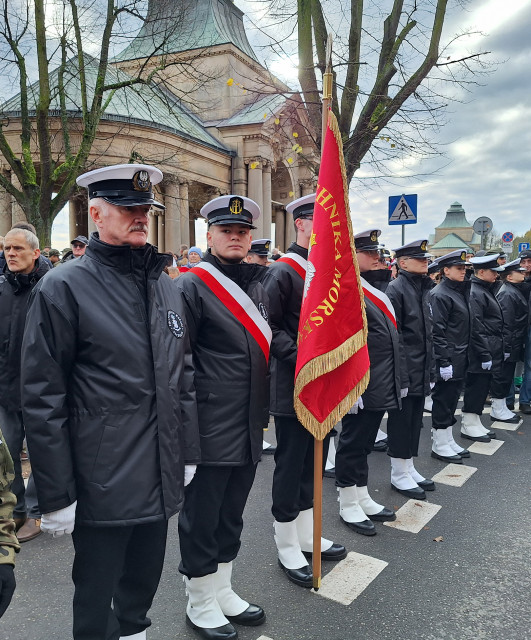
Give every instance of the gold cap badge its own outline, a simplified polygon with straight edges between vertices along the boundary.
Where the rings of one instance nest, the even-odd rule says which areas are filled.
[[[132,180],[134,190],[143,192],[147,192],[151,190],[151,183],[148,171],[144,170],[140,170],[135,173]]]

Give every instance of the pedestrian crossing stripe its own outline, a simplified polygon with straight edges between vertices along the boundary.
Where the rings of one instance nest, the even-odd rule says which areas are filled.
[[[317,592],[311,591],[317,595],[326,598],[347,606],[351,604],[388,565],[388,563],[373,557],[349,551],[346,558],[337,564],[321,581],[321,586]]]
[[[496,439],[486,443],[480,442],[476,442],[471,445],[468,449],[471,453],[475,453],[483,455],[493,455],[505,442],[500,440]]]
[[[438,505],[424,501],[409,499],[396,513],[396,520],[392,522],[383,522],[384,526],[386,526],[408,532],[415,533],[419,533],[426,525],[438,512],[442,507]]]
[[[477,470],[477,468],[466,465],[451,463],[447,465],[439,472],[432,477],[435,482],[456,487],[461,487]]]
[[[522,425],[523,421],[524,420],[520,420],[517,424],[513,424],[499,421],[495,421],[490,424],[491,427],[495,429],[505,430],[510,431],[515,431]]]

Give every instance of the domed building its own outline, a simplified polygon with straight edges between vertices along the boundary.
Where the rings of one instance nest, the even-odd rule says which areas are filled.
[[[202,206],[217,195],[235,193],[250,197],[260,205],[262,212],[254,237],[271,237],[273,222],[275,226],[274,244],[284,250],[293,237],[293,224],[284,207],[291,200],[314,191],[319,157],[302,100],[268,71],[258,60],[248,41],[243,22],[243,14],[231,0],[196,0],[192,3],[186,1],[150,0],[144,25],[125,49],[113,58],[108,78],[117,88],[103,97],[108,103],[99,123],[96,137],[85,170],[123,162],[142,162],[158,166],[164,172],[164,180],[157,188],[157,196],[166,205],[166,210],[151,212],[149,240],[161,250],[178,252],[181,244],[196,244],[195,221]],[[72,58],[65,69],[63,95],[56,91],[52,98],[49,119],[58,158],[64,157],[60,98],[66,106],[68,134],[73,148],[80,142],[82,99],[77,58]],[[18,94],[0,106],[0,113],[8,124],[4,131],[14,151],[20,155],[21,103]],[[85,190],[80,190],[70,200],[70,238],[94,229],[88,217]],[[0,235],[5,234],[13,222],[25,218],[24,213],[4,190],[0,195]],[[82,63],[90,92],[95,87],[99,61],[86,55]],[[158,81],[126,87],[127,81],[141,69],[142,77],[154,76]],[[39,85],[35,83],[29,90],[30,116],[34,117]],[[58,69],[51,73],[50,85],[58,86]],[[8,164],[0,156],[0,170],[10,175]],[[39,152],[36,147],[32,152],[36,161]],[[188,66],[194,73],[183,73]]]
[[[435,228],[435,233],[430,235],[429,239],[430,251],[437,257],[459,249],[469,252],[471,250],[475,252],[480,249],[481,240],[480,236],[476,233],[466,217],[465,210],[459,202],[454,202],[446,212],[446,216],[442,223]]]

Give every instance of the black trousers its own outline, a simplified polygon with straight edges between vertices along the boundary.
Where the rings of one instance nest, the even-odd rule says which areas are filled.
[[[385,412],[381,411],[359,410],[357,414],[346,414],[342,420],[342,427],[337,448],[335,468],[336,486],[340,487],[361,486],[367,486],[369,468],[367,458],[373,447],[378,429]]]
[[[217,572],[218,564],[232,562],[238,554],[241,545],[240,538],[243,525],[243,513],[256,473],[256,465],[251,461],[243,466],[214,466],[198,465],[193,481],[185,489],[184,505],[179,515],[178,526],[181,556],[179,571],[189,578],[205,576]]]
[[[277,445],[275,453],[275,469],[273,475],[272,498],[273,502],[272,513],[277,522],[290,522],[296,519],[300,512],[313,507],[314,438],[302,425],[296,418],[275,416],[275,426]],[[330,433],[323,441],[323,469],[328,453]]]
[[[490,389],[492,398],[499,399],[506,398],[509,394],[514,377],[517,362],[506,361],[502,364],[502,368],[500,374],[492,377]]]
[[[440,429],[445,429],[456,424],[455,413],[464,382],[461,378],[457,380],[452,379],[445,381],[441,380],[437,381],[432,391],[432,398],[433,402],[432,413],[432,427],[437,430]]]
[[[463,413],[475,413],[481,416],[484,408],[485,401],[487,397],[493,376],[490,371],[479,373],[474,373],[468,372],[465,379]]]
[[[158,586],[164,561],[167,531],[167,520],[154,523],[120,527],[92,527],[76,525],[72,536],[75,552],[72,574],[75,589],[73,603],[73,639],[78,640],[118,640],[120,636],[134,635],[141,632],[152,623],[146,615],[151,605]]]
[[[402,410],[392,410],[388,412],[387,432],[388,436],[388,454],[390,457],[408,459],[418,455],[418,448],[422,423],[424,404],[424,396],[408,396],[402,399]]]

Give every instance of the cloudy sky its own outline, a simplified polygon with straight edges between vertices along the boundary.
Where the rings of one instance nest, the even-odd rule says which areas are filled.
[[[353,180],[351,188],[351,207],[355,228],[377,226],[383,229],[382,240],[390,248],[401,245],[401,227],[387,225],[388,197],[392,195],[418,193],[418,224],[406,226],[406,241],[428,236],[444,218],[446,209],[456,200],[462,204],[471,223],[479,216],[488,215],[500,234],[506,231],[522,233],[531,228],[529,176],[531,166],[531,0],[470,0],[466,10],[457,8],[458,0],[450,0],[449,7],[453,6],[446,23],[444,40],[463,30],[480,31],[484,33],[466,41],[467,51],[491,51],[490,61],[498,63],[491,74],[481,79],[483,86],[472,87],[470,93],[458,95],[463,101],[450,104],[447,116],[447,123],[437,135],[444,148],[445,157],[419,165],[414,163],[396,164],[393,180],[376,184]],[[248,35],[259,57],[280,77],[293,87],[297,86],[297,60],[295,55],[278,56],[265,46],[268,42],[267,33],[271,20],[267,13],[267,3],[256,0],[236,0],[236,4],[245,12]],[[53,235],[53,246],[68,246],[67,215],[57,218]],[[438,168],[436,173],[422,178],[401,176],[428,174]],[[282,46],[286,52],[290,50],[288,34]],[[297,49],[292,35],[292,52]],[[367,0],[366,5],[370,7],[372,0]],[[278,36],[278,28],[271,31]]]
[[[471,0],[466,11],[454,6],[445,26],[445,39],[467,28],[485,33],[467,40],[467,50],[491,51],[490,61],[499,63],[491,74],[481,79],[484,86],[473,87],[470,94],[460,96],[465,102],[450,105],[447,123],[437,136],[444,146],[445,158],[416,167],[410,166],[408,173],[428,173],[439,165],[439,171],[430,177],[400,179],[404,167],[396,167],[396,180],[368,189],[354,180],[351,189],[351,208],[355,226],[380,226],[383,230],[382,238],[388,247],[399,246],[401,236],[400,227],[387,227],[388,196],[404,193],[418,193],[418,224],[406,226],[406,241],[428,236],[444,218],[446,210],[455,200],[462,204],[471,223],[479,216],[487,215],[493,220],[495,229],[500,233],[507,231],[524,232],[531,228],[529,174],[531,165],[531,0]],[[296,57],[278,62],[272,58],[268,63],[278,75],[283,75],[293,87],[296,80]],[[237,0],[236,4],[248,14],[249,22],[259,25],[264,23],[263,3]],[[251,43],[264,43],[264,36],[251,25],[247,28]],[[258,56],[266,57],[266,50],[257,46]],[[363,223],[356,225],[356,217]]]

